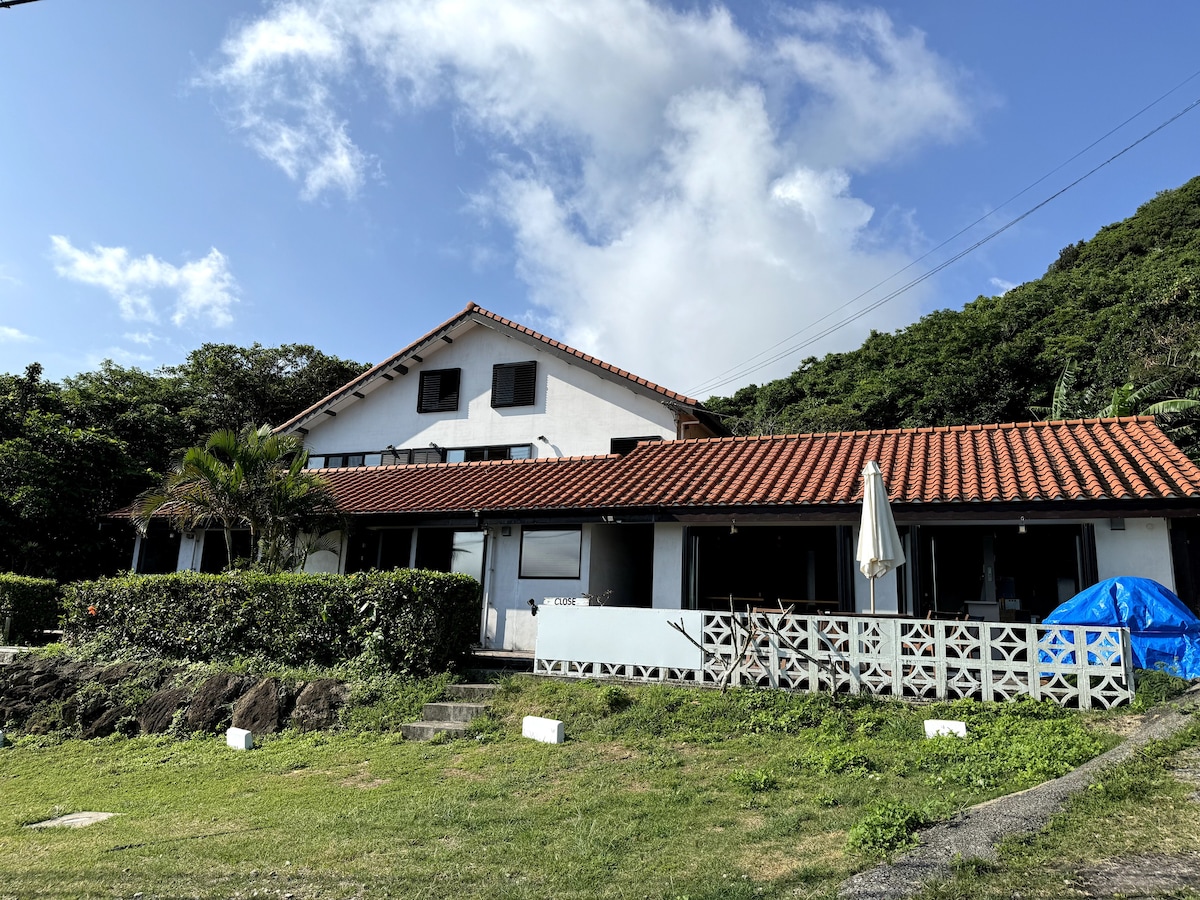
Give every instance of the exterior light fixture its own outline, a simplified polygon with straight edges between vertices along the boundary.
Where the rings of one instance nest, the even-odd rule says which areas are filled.
[[[537,438],[538,441],[546,444],[550,444],[548,438],[544,435],[539,435]]]
[[[732,520],[729,534],[733,535],[738,533],[738,531],[735,520]]]
[[[1027,532],[1026,521],[1024,516],[1021,515],[1018,530],[1018,534],[1026,534]]]

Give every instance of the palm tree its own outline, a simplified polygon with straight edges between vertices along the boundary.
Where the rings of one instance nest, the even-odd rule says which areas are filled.
[[[133,520],[143,534],[154,515],[164,515],[183,531],[219,523],[224,533],[229,567],[233,566],[232,531],[238,525],[249,528],[257,563],[268,571],[278,571],[295,565],[299,535],[334,524],[337,515],[336,504],[323,478],[305,470],[307,452],[296,436],[274,434],[268,425],[235,432],[225,428],[212,433],[202,447],[191,447],[158,488],[142,493],[135,504]]]

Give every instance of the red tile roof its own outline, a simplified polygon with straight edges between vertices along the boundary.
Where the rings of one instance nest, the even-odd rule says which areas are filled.
[[[386,371],[404,363],[423,348],[468,320],[496,323],[530,340],[542,343],[555,350],[595,367],[607,375],[628,381],[650,392],[687,407],[703,408],[699,401],[663,387],[589,355],[510,320],[484,309],[470,302],[464,311],[443,323],[419,339],[382,362],[374,366],[275,429],[280,432],[294,429],[335,403],[352,395],[365,384],[381,376]]]
[[[892,501],[901,504],[987,504],[1044,501],[1137,501],[1200,498],[1200,471],[1148,417],[1129,418],[656,442],[642,443],[629,455],[324,470],[344,511],[354,514],[382,512],[412,513],[582,511],[653,509],[685,511],[848,505],[861,500],[861,469],[867,460],[878,460]]]

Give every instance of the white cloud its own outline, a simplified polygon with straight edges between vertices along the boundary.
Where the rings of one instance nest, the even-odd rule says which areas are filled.
[[[1017,286],[1015,283],[997,277],[993,277],[988,280],[992,286],[998,290],[1001,295],[1005,294]]]
[[[128,332],[123,335],[124,338],[132,343],[140,344],[146,346],[150,346],[163,339],[150,330],[145,332]]]
[[[28,342],[34,340],[33,337],[13,327],[0,325],[0,341],[5,342]]]
[[[117,346],[111,346],[104,350],[90,352],[85,355],[84,371],[94,371],[99,369],[105,361],[111,361],[121,366],[134,367],[143,367],[155,362],[154,357]]]
[[[872,205],[854,195],[851,175],[961,134],[971,127],[971,108],[959,75],[927,47],[921,32],[897,29],[884,12],[823,5],[781,13],[767,36],[750,36],[722,6],[684,13],[644,0],[600,0],[566,4],[552,0],[357,0],[280,0],[264,16],[233,31],[202,81],[222,93],[252,147],[293,179],[310,199],[335,190],[352,194],[366,184],[375,157],[353,143],[349,99],[364,97],[364,85],[387,91],[399,116],[416,109],[445,109],[461,139],[477,142],[494,164],[489,180],[475,189],[471,206],[510,227],[519,275],[528,282],[537,320],[577,346],[680,390],[806,327],[904,265],[906,249],[875,225]],[[870,327],[891,328],[913,319],[919,298],[906,296],[807,354],[850,345]],[[756,376],[760,380],[786,373],[800,361],[793,356]]]
[[[218,327],[232,323],[231,307],[237,300],[237,285],[224,255],[214,248],[204,257],[177,267],[148,254],[141,257],[132,257],[126,248],[94,245],[91,252],[77,249],[66,237],[55,235],[51,237],[51,251],[57,273],[62,277],[104,289],[117,301],[123,318],[136,321],[158,322],[161,316],[155,295],[167,295],[171,321],[179,327],[192,318]]]

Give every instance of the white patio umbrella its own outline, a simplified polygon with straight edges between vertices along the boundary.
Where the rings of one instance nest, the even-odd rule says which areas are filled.
[[[876,461],[868,461],[862,471],[864,486],[862,515],[856,556],[861,572],[870,580],[871,598],[871,614],[875,613],[875,580],[903,564],[906,560],[890,507],[880,468]]]

